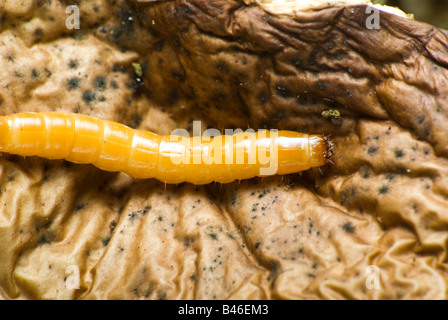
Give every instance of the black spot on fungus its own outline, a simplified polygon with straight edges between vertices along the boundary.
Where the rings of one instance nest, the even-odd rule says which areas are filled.
[[[292,62],[292,63],[296,68],[301,69],[302,67],[302,61],[299,59],[294,59]]]
[[[31,74],[32,78],[38,78],[40,75],[39,71],[35,69],[32,69],[32,70]]]
[[[277,112],[275,118],[274,116],[274,120],[278,121],[279,120],[283,119],[285,116],[285,112],[281,110]]]
[[[242,45],[243,44],[246,42],[245,38],[241,36],[236,39],[237,43]]]
[[[258,203],[254,203],[251,211],[254,212],[258,211],[257,210]]]
[[[348,222],[344,224],[343,225],[342,227],[345,232],[352,234],[355,232],[355,227],[349,222]]]
[[[123,9],[121,12],[121,27],[119,28],[122,33],[128,37],[132,37],[134,32],[134,24],[133,13],[134,12]]]
[[[421,115],[417,117],[418,124],[422,124],[425,120],[425,116],[423,115]]]
[[[230,199],[230,203],[233,207],[236,203],[236,195],[234,194],[232,194]]]
[[[195,239],[192,237],[184,237],[184,243],[185,247],[189,247],[191,244],[195,242]]]
[[[34,31],[34,35],[38,37],[42,36],[43,34],[43,30],[39,28],[38,28]]]
[[[312,222],[309,223],[309,228],[308,233],[311,234],[312,233],[312,229],[314,226]]]
[[[277,85],[276,87],[275,85],[275,90],[276,94],[284,98],[291,98],[292,96],[291,92],[287,88]]]
[[[184,81],[185,79],[185,71],[182,66],[181,69],[178,71],[174,71],[173,70],[172,75],[176,80],[180,81]]]
[[[113,64],[112,68],[112,72],[120,72],[124,73],[125,71],[125,70],[124,66],[116,64]]]
[[[72,78],[67,81],[67,86],[69,90],[71,90],[79,88],[79,86],[80,80],[77,78]]]
[[[419,209],[418,211],[418,205],[414,203],[412,207],[415,213],[418,213]]]
[[[379,148],[375,146],[371,146],[373,147],[369,147],[368,152],[368,154],[375,154],[378,150]]]
[[[112,231],[114,231],[118,223],[116,220],[112,220],[109,225],[109,229]]]
[[[86,206],[86,204],[82,203],[78,204],[76,204],[74,209],[75,211],[79,211],[85,208]]]
[[[111,236],[108,236],[104,238],[103,237],[102,242],[103,246],[107,246],[111,239]]]
[[[94,93],[90,91],[84,91],[82,97],[83,101],[88,105],[95,101],[96,99],[95,93]]]
[[[341,205],[345,204],[347,202],[347,198],[348,198],[347,194],[343,193],[341,196]]]
[[[303,94],[299,94],[298,96],[297,94],[297,103],[300,105],[307,105],[308,103],[308,99],[307,95]]]
[[[134,220],[138,218],[138,213],[140,212],[136,211],[128,215],[130,220]]]
[[[225,62],[221,61],[219,61],[216,66],[218,70],[223,72],[227,74],[229,73],[229,69]]]
[[[83,40],[85,37],[85,32],[83,31],[77,30],[79,31],[77,31],[70,35],[74,40],[79,41]]]
[[[110,83],[111,88],[116,89],[119,87],[117,82],[114,80],[113,79]]]
[[[382,194],[387,194],[389,190],[389,187],[387,186],[383,186],[379,188],[379,193]]]
[[[391,173],[389,173],[386,175],[386,179],[389,181],[391,181],[395,179],[395,174]]]
[[[53,233],[49,232],[45,232],[45,233],[41,235],[37,241],[36,245],[41,246],[39,245],[49,244],[53,241],[55,237]]]
[[[263,190],[260,194],[259,192],[258,198],[260,199],[266,195],[268,192],[269,194],[269,190]]]
[[[102,91],[106,89],[107,87],[107,82],[104,76],[97,76],[95,79],[95,88],[98,90]]]
[[[255,245],[255,249],[258,249],[260,245],[260,242],[255,242],[254,247]]]
[[[402,150],[395,150],[395,154],[396,158],[400,158],[403,157],[404,154]]]
[[[266,103],[268,99],[268,94],[267,92],[263,92],[259,94],[258,99],[260,101],[262,105]]]
[[[164,42],[162,41],[157,42],[154,46],[154,51],[159,52],[161,52],[162,51],[164,47]]]
[[[52,223],[51,219],[46,221],[41,221],[36,223],[35,227],[35,231],[38,232],[43,228],[46,229],[48,229]]]
[[[176,47],[180,47],[181,42],[179,37],[178,36],[174,36],[173,38],[173,42]]]
[[[180,5],[179,7],[179,11],[183,14],[187,14],[191,12],[190,8],[186,5]]]
[[[235,240],[236,238],[231,232],[227,232],[227,235],[230,239]]]
[[[69,68],[74,69],[78,68],[79,64],[77,60],[70,60],[69,65],[68,63]]]
[[[169,105],[175,105],[177,102],[179,98],[179,92],[175,89],[170,89],[168,93],[168,101]]]
[[[211,239],[216,240],[217,240],[217,234],[212,232],[213,233],[210,233],[208,234]]]

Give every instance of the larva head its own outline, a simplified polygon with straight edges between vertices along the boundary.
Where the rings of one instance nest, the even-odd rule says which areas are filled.
[[[311,135],[289,131],[278,131],[278,174],[285,174],[294,173],[310,169],[310,168],[324,166],[327,162],[328,144],[322,135]]]
[[[330,145],[328,140],[324,136],[318,135],[310,135],[309,138],[310,157],[309,161],[310,167],[318,167],[322,166],[327,163],[328,160],[332,153],[332,144]]]

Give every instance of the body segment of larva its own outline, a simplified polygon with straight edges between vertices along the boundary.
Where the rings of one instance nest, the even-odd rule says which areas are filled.
[[[214,181],[224,183],[260,176],[293,173],[324,165],[331,154],[331,145],[322,135],[310,135],[289,131],[271,131],[245,132],[208,138],[202,136],[186,137],[169,135],[161,136],[150,132],[133,129],[121,124],[84,115],[49,112],[47,113],[21,113],[0,117],[0,151],[25,156],[36,156],[52,159],[65,159],[69,162],[90,164],[107,171],[122,171],[136,178],[155,178],[168,183],[190,182],[196,184],[206,184]]]

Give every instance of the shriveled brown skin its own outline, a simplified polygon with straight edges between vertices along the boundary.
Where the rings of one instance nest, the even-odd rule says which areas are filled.
[[[87,0],[80,4],[82,23],[80,31],[65,29],[65,1],[36,2],[28,7],[6,7],[0,16],[0,111],[5,114],[22,111],[75,111],[102,117],[166,135],[176,128],[192,128],[192,120],[201,120],[204,128],[274,128],[330,135],[334,145],[333,165],[294,175],[237,182],[227,185],[165,185],[153,180],[134,180],[123,174],[105,173],[91,166],[4,155],[0,160],[0,297],[7,299],[48,298],[84,299],[267,299],[349,299],[446,299],[448,247],[448,34],[426,24],[382,12],[380,31],[365,29],[365,6],[351,6],[280,17],[239,1],[207,0],[138,2]],[[380,267],[381,289],[367,289],[366,266]],[[67,288],[68,266],[80,268],[80,289]],[[338,109],[342,116],[334,120],[322,117],[322,110]],[[141,63],[142,82],[135,73],[132,62]]]

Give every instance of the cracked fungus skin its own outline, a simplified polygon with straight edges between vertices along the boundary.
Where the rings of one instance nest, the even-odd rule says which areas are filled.
[[[75,165],[61,161],[3,155],[0,161],[0,296],[5,299],[231,299],[447,299],[448,189],[448,41],[446,32],[402,16],[382,12],[380,30],[366,30],[366,5],[343,5],[340,0],[312,11],[288,10],[287,1],[270,2],[267,8],[248,1],[152,1],[148,2],[87,0],[80,2],[81,30],[65,29],[66,1],[5,1],[0,8],[0,108],[2,115],[25,111],[53,111],[76,112],[120,122],[132,127],[168,135],[175,127],[192,130],[193,120],[202,120],[202,127],[294,130],[305,133],[331,135],[336,147],[332,166],[293,175],[200,186],[189,184],[165,185],[154,180],[134,180],[124,174],[104,172],[89,165]],[[379,289],[368,289],[366,267],[374,265],[380,269]],[[73,265],[79,272],[79,289],[70,288]],[[322,111],[339,110],[339,118],[323,118]]]

